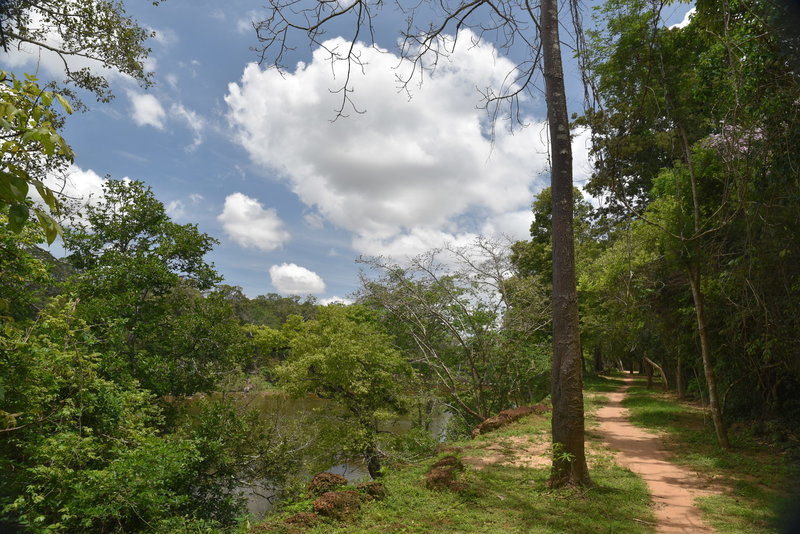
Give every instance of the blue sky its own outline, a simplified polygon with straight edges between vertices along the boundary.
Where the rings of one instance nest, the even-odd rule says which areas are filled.
[[[525,239],[530,222],[529,206],[534,196],[548,181],[543,97],[536,94],[521,104],[527,126],[512,133],[499,121],[493,143],[487,134],[491,124],[476,88],[498,85],[514,65],[489,43],[460,39],[452,61],[443,63],[409,94],[398,90],[396,75],[408,67],[393,53],[402,16],[384,8],[377,36],[383,52],[364,47],[365,72],[353,75],[354,101],[365,112],[333,121],[339,97],[330,91],[344,75],[327,62],[322,51],[299,46],[286,64],[292,66],[283,76],[255,63],[257,40],[250,22],[265,17],[264,4],[256,0],[169,0],[156,7],[145,1],[125,1],[127,12],[158,35],[149,44],[156,85],[145,91],[124,76],[109,73],[116,99],[108,105],[86,99],[91,111],[70,116],[63,134],[77,155],[69,181],[76,195],[96,192],[104,176],[144,180],[178,223],[192,222],[221,242],[209,256],[229,284],[241,286],[250,297],[265,293],[312,294],[321,300],[345,297],[358,287],[358,267],[353,260],[361,254],[394,256],[398,261],[444,243],[467,244],[478,234]],[[45,79],[58,74],[59,64],[51,58],[16,51],[2,57],[3,66],[17,72],[36,72]],[[575,180],[585,180],[591,171],[586,155],[587,135],[575,137]],[[568,65],[570,112],[580,112],[582,93],[574,66]],[[666,10],[667,23],[680,22],[688,8],[679,4]],[[329,46],[347,45],[334,31],[328,31]]]

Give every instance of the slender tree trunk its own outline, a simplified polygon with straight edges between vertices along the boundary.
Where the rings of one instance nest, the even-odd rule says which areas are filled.
[[[704,299],[700,285],[700,276],[699,267],[693,263],[689,270],[690,282],[696,313],[703,366],[709,397],[709,403],[712,419],[719,444],[722,448],[729,448],[730,446],[725,428],[722,419],[716,382],[710,355],[710,344],[708,336],[704,305]]]
[[[677,359],[676,370],[675,378],[676,376],[676,387],[678,399],[684,399],[686,396],[685,385],[685,381],[683,373],[682,364],[682,357],[678,355]]]
[[[658,364],[652,360],[646,357],[644,357],[645,362],[649,365],[649,372],[648,377],[650,381],[652,374],[652,368],[658,371],[662,379],[662,386],[665,391],[669,391],[669,381],[666,373],[663,367]]]
[[[602,350],[601,345],[596,345],[594,352],[594,363],[595,373],[599,373],[603,371]]]
[[[582,372],[574,254],[571,142],[560,47],[557,0],[542,0],[540,22],[544,75],[550,139],[551,161],[553,279],[552,295],[554,352],[551,382],[553,462],[550,481],[552,487],[589,484],[589,478],[584,449],[584,419],[582,385]]]
[[[723,423],[716,383],[710,352],[710,342],[708,336],[704,305],[704,297],[702,293],[700,267],[696,255],[689,265],[689,277],[696,313],[703,365],[709,396],[709,403],[712,417],[719,444],[723,448],[730,448],[726,430]],[[679,126],[679,130],[683,143],[689,174],[692,193],[694,227],[695,235],[701,234],[701,223],[696,176],[694,170],[692,153],[689,145],[687,136],[683,127]]]

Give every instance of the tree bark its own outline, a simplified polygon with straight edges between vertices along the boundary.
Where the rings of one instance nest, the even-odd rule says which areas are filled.
[[[596,373],[599,373],[603,371],[602,349],[600,345],[596,345],[594,352],[594,368]]]
[[[574,253],[572,159],[570,133],[561,56],[558,22],[558,2],[554,0],[541,0],[540,22],[551,157],[553,285],[552,290],[553,325],[553,361],[551,381],[553,462],[550,480],[551,487],[570,485],[584,485],[590,483],[584,448],[584,421],[580,343]]]
[[[704,299],[700,285],[700,276],[699,267],[694,264],[689,268],[690,282],[696,313],[703,366],[709,397],[709,403],[712,419],[719,444],[723,448],[730,448],[725,426],[722,419],[716,382],[711,361],[710,349],[704,305]]]
[[[669,391],[669,381],[664,369],[660,365],[656,363],[652,360],[646,357],[644,357],[645,362],[652,368],[656,369],[660,374],[662,378],[663,382],[663,387],[664,391]],[[651,371],[649,374],[649,379],[653,376]]]

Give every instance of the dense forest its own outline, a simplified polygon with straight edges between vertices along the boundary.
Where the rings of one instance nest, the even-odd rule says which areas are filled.
[[[552,190],[546,187],[533,201],[530,239],[512,243],[486,236],[465,247],[445,246],[403,263],[382,257],[360,257],[361,283],[352,304],[319,305],[314,299],[272,294],[249,298],[240,287],[226,284],[206,257],[217,242],[194,224],[176,224],[145,182],[108,179],[100,201],[80,205],[47,186],[44,175],[62,170],[75,156],[59,132],[77,102],[72,88],[50,87],[23,73],[1,73],[2,163],[0,182],[0,530],[27,532],[236,532],[247,512],[243,490],[268,492],[276,506],[300,498],[310,474],[348,460],[361,463],[372,478],[380,478],[391,466],[431,455],[439,440],[467,435],[477,424],[505,409],[539,403],[550,394],[552,355]],[[767,1],[698,1],[689,25],[669,29],[660,23],[659,4],[643,0],[608,0],[596,12],[595,30],[587,32],[582,62],[592,104],[574,117],[573,128],[591,129],[594,172],[584,191],[574,189],[573,218],[583,376],[615,370],[659,376],[665,389],[706,406],[719,448],[738,447],[732,428],[796,453],[800,446],[800,160],[800,41],[786,5]],[[63,28],[72,53],[90,53],[147,84],[142,66],[145,33],[116,3],[69,1],[75,7],[104,9],[88,22],[52,14],[46,20]],[[298,415],[277,411],[268,418],[241,400],[249,394],[324,399],[330,408]],[[37,40],[30,14],[46,11],[50,2],[3,3],[8,40]],[[108,88],[102,76],[74,73],[73,86],[105,98]],[[429,432],[435,410],[446,410],[449,425],[442,436]],[[94,38],[109,25],[116,27],[116,40],[99,46]],[[409,425],[403,433],[384,432],[386,423],[402,417]],[[44,244],[61,242],[65,257],[53,258]]]

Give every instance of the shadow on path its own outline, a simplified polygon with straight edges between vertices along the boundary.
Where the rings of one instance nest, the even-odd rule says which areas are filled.
[[[654,503],[657,522],[656,532],[660,534],[687,533],[709,533],[716,532],[702,520],[700,512],[693,504],[695,497],[717,493],[707,489],[701,489],[702,481],[693,473],[666,460],[668,456],[662,446],[662,437],[634,426],[628,420],[626,415],[627,411],[620,405],[629,384],[616,392],[607,394],[609,403],[597,411],[598,431],[607,445],[615,454],[616,462],[642,477],[648,486]]]

